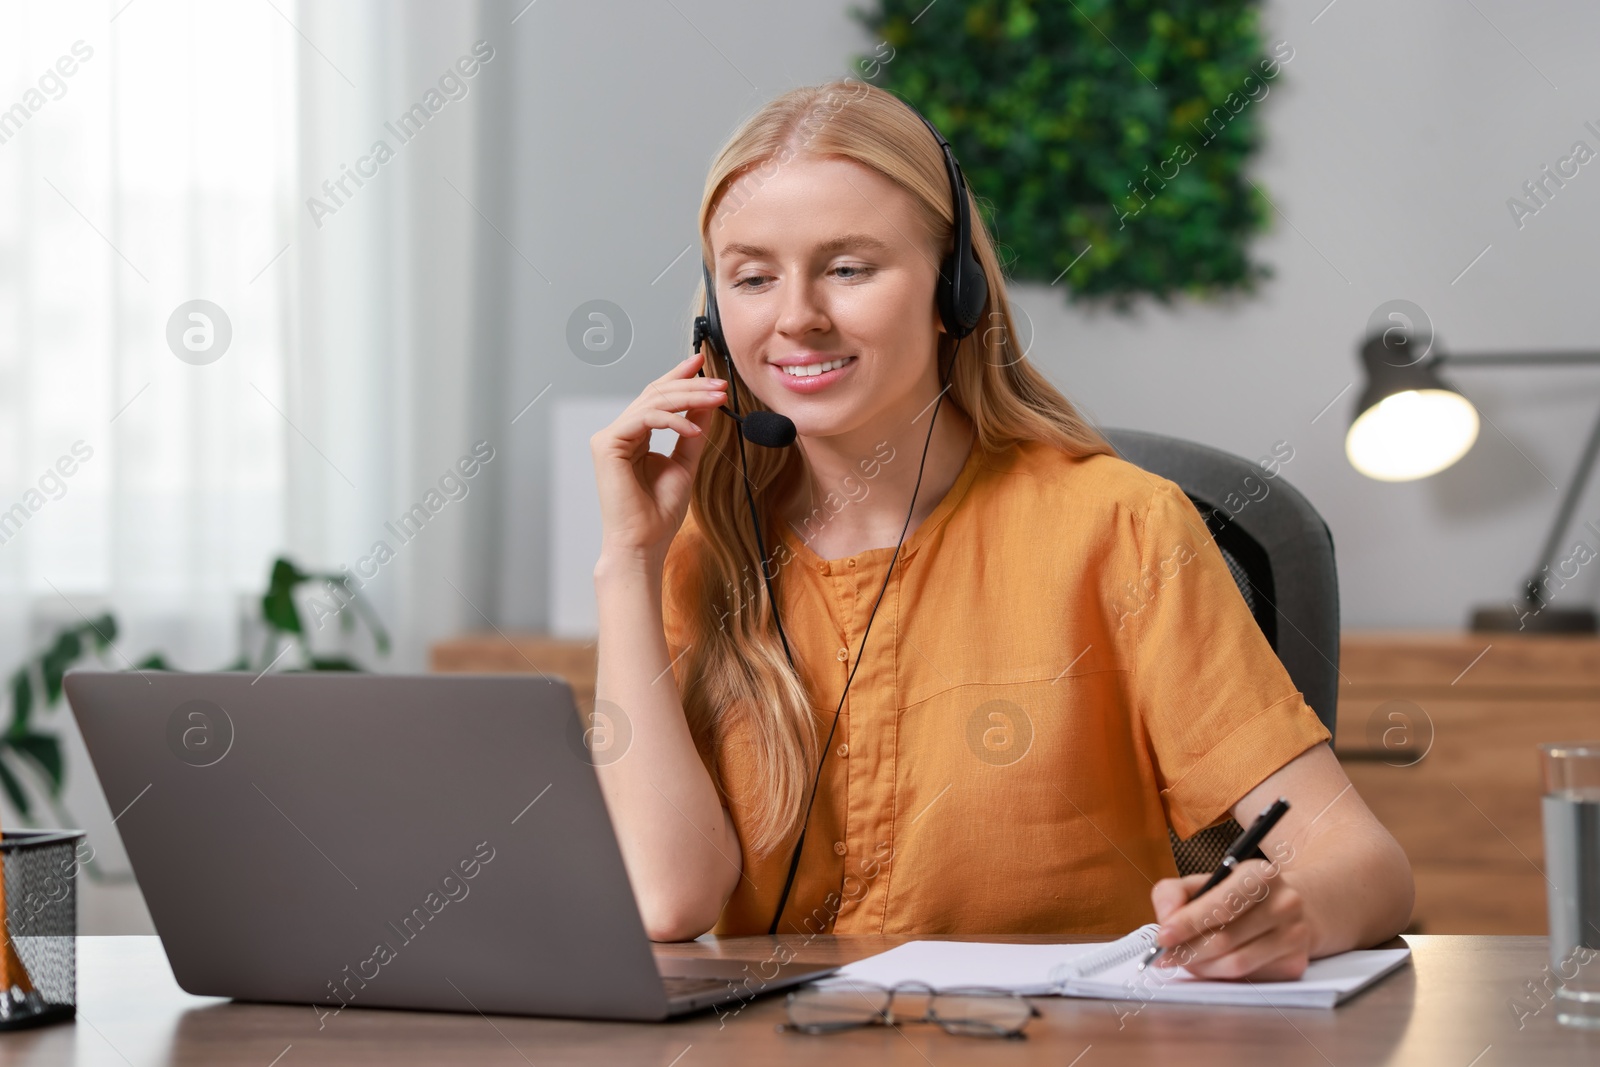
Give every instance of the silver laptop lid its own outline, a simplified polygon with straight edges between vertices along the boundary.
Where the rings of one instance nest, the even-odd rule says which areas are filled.
[[[194,994],[322,1005],[327,1011],[350,1005],[636,1019],[664,1018],[667,1003],[566,683],[528,676],[74,672],[66,677],[67,694],[158,932],[180,987]]]

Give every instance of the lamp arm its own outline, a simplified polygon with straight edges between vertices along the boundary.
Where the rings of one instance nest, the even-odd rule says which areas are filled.
[[[1577,365],[1600,364],[1600,352],[1471,353],[1467,354],[1441,352],[1433,359],[1437,365],[1469,366]]]
[[[1559,505],[1555,518],[1533,572],[1525,586],[1525,593],[1530,601],[1535,601],[1542,570],[1554,562],[1560,541],[1566,530],[1584,488],[1587,484],[1600,451],[1600,415],[1597,415],[1579,462]]]

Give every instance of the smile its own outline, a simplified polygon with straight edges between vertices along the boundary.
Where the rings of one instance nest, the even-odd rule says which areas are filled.
[[[818,363],[789,366],[772,364],[774,375],[785,389],[792,393],[804,395],[811,395],[830,389],[834,383],[852,374],[857,357],[851,356]]]
[[[782,372],[791,377],[813,377],[842,367],[851,361],[856,357],[845,357],[840,359],[822,363],[781,367]]]

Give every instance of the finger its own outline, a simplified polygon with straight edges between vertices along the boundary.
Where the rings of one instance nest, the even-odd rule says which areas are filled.
[[[1191,969],[1196,965],[1220,959],[1261,937],[1269,935],[1288,921],[1289,917],[1271,907],[1244,900],[1246,907],[1231,915],[1225,923],[1219,923],[1214,915],[1210,929],[1170,949],[1162,959],[1182,960],[1182,965]]]
[[[1275,977],[1300,977],[1310,960],[1303,945],[1284,931],[1275,932],[1258,938],[1215,960],[1191,961],[1183,967],[1196,977],[1233,981],[1245,977],[1258,981]]]
[[[1197,977],[1229,980],[1247,978],[1254,980],[1278,980],[1300,978],[1309,963],[1309,938],[1296,926],[1276,928],[1239,946],[1232,951],[1213,959],[1186,963],[1184,968]]]
[[[671,411],[684,411],[694,408],[715,406],[726,401],[727,395],[725,384],[713,384],[711,379],[663,385],[651,384],[636,400],[635,404]]]
[[[713,375],[691,375],[683,377],[669,375],[649,383],[649,390],[655,390],[679,388],[722,388],[726,386],[726,379]]]
[[[651,429],[672,429],[681,436],[700,437],[703,433],[702,428],[682,415],[658,409],[646,409],[640,416],[642,424]]]
[[[680,435],[671,457],[681,463],[692,473],[696,470],[701,455],[709,439],[710,426],[717,414],[714,408],[707,407],[689,411],[687,418],[703,432],[693,435]]]
[[[727,393],[727,383],[721,379],[703,378],[693,378],[685,380],[674,380],[649,383],[636,400],[650,402],[672,399],[701,396],[712,393]]]
[[[1270,894],[1276,870],[1269,871],[1266,864],[1258,860],[1251,860],[1241,864],[1220,884],[1162,918],[1158,942],[1169,947],[1183,943],[1227,923]]]
[[[610,455],[619,456],[633,463],[648,449],[652,430],[672,428],[681,434],[694,435],[700,433],[699,428],[682,416],[653,407],[629,408],[604,431],[591,439],[592,450],[597,458]]]
[[[694,377],[700,370],[704,358],[703,351],[693,353],[687,358],[655,380],[660,383],[675,380],[680,380]]]
[[[1168,916],[1190,901],[1191,897],[1207,879],[1207,875],[1198,874],[1175,878],[1160,879],[1153,887],[1151,897],[1157,921],[1164,923]]]
[[[1263,877],[1264,865],[1258,864],[1255,869],[1246,869],[1242,864],[1231,892],[1228,881],[1196,902],[1210,909],[1197,917],[1192,913],[1175,913],[1167,922],[1198,922],[1204,931],[1171,947],[1169,954],[1179,965],[1201,964],[1224,957],[1246,943],[1280,928],[1303,927],[1303,902],[1292,886]]]

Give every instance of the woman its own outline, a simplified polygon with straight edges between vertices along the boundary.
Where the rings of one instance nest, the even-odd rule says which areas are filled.
[[[1255,624],[1195,508],[1174,484],[1125,463],[1019,352],[996,250],[966,190],[973,251],[988,281],[978,328],[958,343],[935,297],[958,220],[950,173],[931,129],[893,95],[857,82],[786,92],[748,120],[715,160],[705,187],[699,226],[727,353],[708,345],[654,382],[592,442],[605,531],[595,574],[600,628],[597,698],[632,731],[626,756],[597,768],[649,934],[658,940],[752,933],[1052,934],[1081,939],[1115,937],[1155,917],[1170,960],[1210,977],[1296,978],[1312,958],[1389,939],[1408,922],[1414,892],[1406,857],[1349,785],[1320,726]],[[1230,815],[1246,824],[1279,795],[1293,805],[1254,859],[1203,898],[1188,900],[1207,876],[1177,877],[1166,827],[1185,837]],[[742,408],[786,415],[799,435],[788,448],[749,445],[726,414],[731,382]],[[647,452],[652,429],[680,434],[671,457]]]

